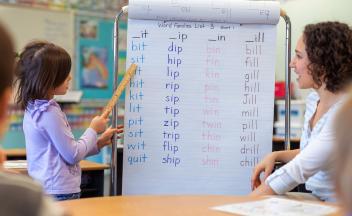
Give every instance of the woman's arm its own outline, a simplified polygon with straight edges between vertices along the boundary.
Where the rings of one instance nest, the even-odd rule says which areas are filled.
[[[269,187],[276,194],[283,194],[289,191],[298,185],[307,181],[311,176],[315,175],[319,171],[328,169],[329,165],[331,161],[331,156],[334,140],[335,134],[332,123],[332,117],[325,122],[325,125],[321,131],[316,137],[312,138],[307,146],[301,151],[289,162],[284,166],[277,170],[271,175],[266,179],[265,184],[252,193],[252,195],[257,194],[264,195],[268,195],[272,192],[266,187]]]
[[[272,152],[275,156],[276,160],[276,162],[280,162],[287,163],[293,159],[293,158],[297,156],[296,155],[300,153],[300,149],[297,149],[293,150],[288,150]]]
[[[278,151],[268,154],[254,169],[251,179],[251,186],[252,190],[253,190],[260,186],[273,171],[275,166],[276,161],[277,162],[281,162],[286,163],[293,159],[299,152],[300,150],[299,149],[295,150]],[[260,176],[263,171],[264,172],[264,176],[263,181],[260,177]]]

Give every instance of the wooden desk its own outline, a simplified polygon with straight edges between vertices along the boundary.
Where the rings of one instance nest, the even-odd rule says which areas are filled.
[[[230,214],[212,210],[210,208],[215,206],[262,199],[264,198],[251,198],[244,196],[218,196],[212,195],[210,196],[121,196],[97,198],[82,199],[78,200],[65,201],[58,203],[65,209],[74,216],[94,216],[98,215],[107,216],[117,216],[115,215],[124,216],[126,215],[131,216],[165,216],[163,215],[172,216],[205,216],[209,215],[216,216],[229,216]]]
[[[25,160],[26,158],[26,149],[22,148],[24,149],[3,149],[3,150],[7,157],[7,160]]]
[[[104,171],[105,169],[109,169],[109,166],[105,164],[101,164],[89,161],[84,160],[79,163],[81,164],[80,165],[82,170],[81,189],[81,196],[82,198],[104,196]],[[23,174],[28,174],[27,172],[27,168],[13,168],[9,170],[12,170],[17,171]]]
[[[85,171],[97,171],[102,170],[109,169],[109,166],[105,164],[102,164],[89,161],[85,160],[81,161],[80,162],[80,166],[82,170],[82,172]],[[10,168],[10,170],[12,170],[20,172],[22,174],[28,174],[27,172],[27,168]]]

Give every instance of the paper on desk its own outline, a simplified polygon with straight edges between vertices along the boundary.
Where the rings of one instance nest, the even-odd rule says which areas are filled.
[[[213,207],[212,209],[229,213],[244,215],[250,215],[273,216],[271,215],[280,216],[298,216],[298,215],[302,216],[325,215],[333,213],[337,211],[337,208],[329,206],[293,200],[278,198],[269,198],[263,200],[239,203],[220,206]]]
[[[3,165],[4,165],[4,168],[9,169],[14,169],[18,168],[19,169],[23,168],[23,169],[27,168],[27,161],[25,160],[13,160],[9,161],[5,161]]]

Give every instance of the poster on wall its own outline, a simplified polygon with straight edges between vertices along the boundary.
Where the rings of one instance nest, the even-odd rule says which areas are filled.
[[[106,48],[96,47],[87,47],[81,46],[82,61],[80,62],[82,69],[82,74],[81,78],[82,88],[89,88],[106,89],[108,86],[108,82],[109,72],[107,67],[108,59],[108,51]]]
[[[76,47],[77,59],[76,66],[78,73],[76,73],[77,86],[83,91],[83,99],[108,99],[111,97],[113,90],[113,24],[114,26],[113,20],[94,17],[82,16],[78,16],[76,20],[76,37],[77,35]]]

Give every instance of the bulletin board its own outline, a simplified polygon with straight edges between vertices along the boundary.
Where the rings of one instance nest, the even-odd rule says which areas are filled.
[[[113,91],[113,72],[114,74],[113,65],[113,20],[109,19],[89,16],[82,16],[78,15],[75,22],[76,28],[76,51],[77,55],[76,76],[76,87],[83,91],[83,99],[109,99]]]

